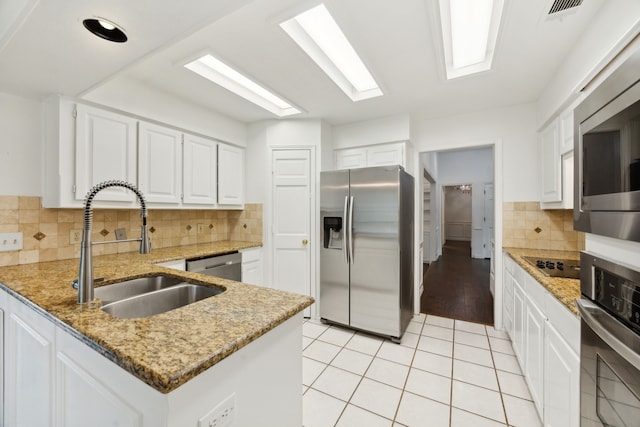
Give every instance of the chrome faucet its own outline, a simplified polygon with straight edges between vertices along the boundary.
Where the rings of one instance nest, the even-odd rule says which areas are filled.
[[[114,243],[136,241],[140,241],[140,248],[139,252],[142,254],[150,253],[151,249],[151,245],[148,234],[147,225],[147,209],[145,200],[143,195],[135,185],[124,181],[112,180],[100,183],[95,186],[85,195],[84,218],[80,257],[79,272],[77,282],[74,282],[73,287],[77,284],[78,294],[78,303],[82,304],[93,301],[94,297],[94,286],[92,256],[92,244]],[[94,198],[99,191],[111,187],[122,187],[131,190],[136,194],[141,206],[141,217],[142,221],[141,232],[141,237],[137,239],[117,240],[92,243],[91,240],[93,213],[91,205]]]

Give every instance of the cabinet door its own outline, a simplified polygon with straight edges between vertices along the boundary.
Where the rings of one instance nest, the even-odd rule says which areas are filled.
[[[544,426],[549,427],[578,427],[580,423],[579,407],[580,401],[580,361],[578,356],[563,339],[551,323],[547,322],[545,333],[545,360],[544,383]]]
[[[545,203],[550,202],[558,202],[562,200],[561,163],[559,148],[559,138],[558,121],[556,120],[540,134],[540,149],[541,191],[541,202]]]
[[[218,203],[226,205],[242,205],[244,202],[244,149],[224,144],[218,144]]]
[[[525,370],[524,343],[525,313],[526,308],[525,305],[525,295],[522,288],[514,277],[513,284],[513,344],[513,349],[523,371]]]
[[[186,204],[215,205],[217,201],[217,142],[191,135],[184,134],[184,144],[183,179],[184,193],[183,202]]]
[[[394,144],[384,144],[367,148],[367,166],[401,165],[405,167],[404,154],[404,145],[400,143],[396,143]]]
[[[75,195],[76,200],[82,200],[90,189],[98,183],[109,180],[121,180],[136,184],[137,159],[136,154],[136,120],[123,115],[92,107],[79,104],[75,107],[77,113],[76,122],[75,184],[76,188]],[[127,189],[114,187],[100,191],[94,200],[107,201],[120,201],[131,202],[135,200],[135,195]]]
[[[544,367],[544,333],[546,320],[544,315],[536,305],[528,298],[526,298],[525,346],[525,367],[524,371],[531,394],[538,412],[542,419],[543,413]]]
[[[363,148],[352,148],[354,149],[335,150],[335,169],[345,169],[366,167],[367,165],[366,150]]]
[[[514,312],[514,286],[513,282],[514,280],[510,272],[505,269],[503,271],[503,316],[505,329],[511,339],[514,340],[514,330],[513,326]]]
[[[53,366],[55,331],[54,325],[34,311],[13,298],[9,297],[9,305],[5,328],[6,333],[5,388],[5,426],[53,426],[54,371]]]
[[[573,121],[573,109],[566,112],[559,118],[560,122],[560,154],[564,154],[574,149],[574,145],[573,136],[574,136]]]
[[[147,201],[151,203],[166,203],[177,204],[181,202],[182,188],[182,166],[181,133],[175,130],[144,122],[139,122],[139,188],[143,193]]]

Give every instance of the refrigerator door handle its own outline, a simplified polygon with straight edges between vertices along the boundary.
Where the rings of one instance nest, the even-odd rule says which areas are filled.
[[[343,216],[344,224],[343,230],[344,251],[343,249],[344,255],[345,264],[349,264],[349,244],[348,237],[349,233],[348,216],[348,202],[349,196],[345,196]]]
[[[350,253],[349,258],[351,264],[354,264],[354,259],[353,236],[353,217],[354,201],[354,197],[352,196],[350,197],[349,214],[349,219],[348,224],[349,234],[348,245]]]

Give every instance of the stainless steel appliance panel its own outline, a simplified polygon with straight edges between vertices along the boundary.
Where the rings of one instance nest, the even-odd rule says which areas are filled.
[[[186,270],[210,276],[218,277],[236,281],[241,281],[241,267],[242,259],[240,253],[234,253],[210,257],[194,260],[187,260],[186,265]]]
[[[414,240],[414,178],[409,174],[400,169],[400,317],[400,336],[405,331],[413,316],[414,302],[414,249],[415,245]]]
[[[400,336],[400,302],[399,298],[400,280],[399,213],[400,188],[397,168],[364,168],[351,170],[350,178],[351,190],[350,195],[353,199],[351,210],[353,217],[352,225],[353,241],[351,263],[351,326],[386,335]]]
[[[321,234],[320,239],[320,317],[349,326],[349,314],[349,280],[347,217],[349,197],[349,170],[321,172],[320,213]]]

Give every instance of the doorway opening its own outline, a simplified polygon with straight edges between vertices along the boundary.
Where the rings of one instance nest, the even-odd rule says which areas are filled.
[[[476,149],[454,150],[426,153],[420,155],[421,163],[438,184],[430,186],[430,196],[428,202],[431,234],[426,233],[426,203],[423,208],[425,229],[423,247],[435,243],[435,255],[428,263],[425,250],[423,262],[423,290],[420,302],[420,311],[424,313],[494,325],[494,303],[490,277],[491,261],[491,244],[494,226],[493,205],[494,158],[493,147],[483,147]]]

